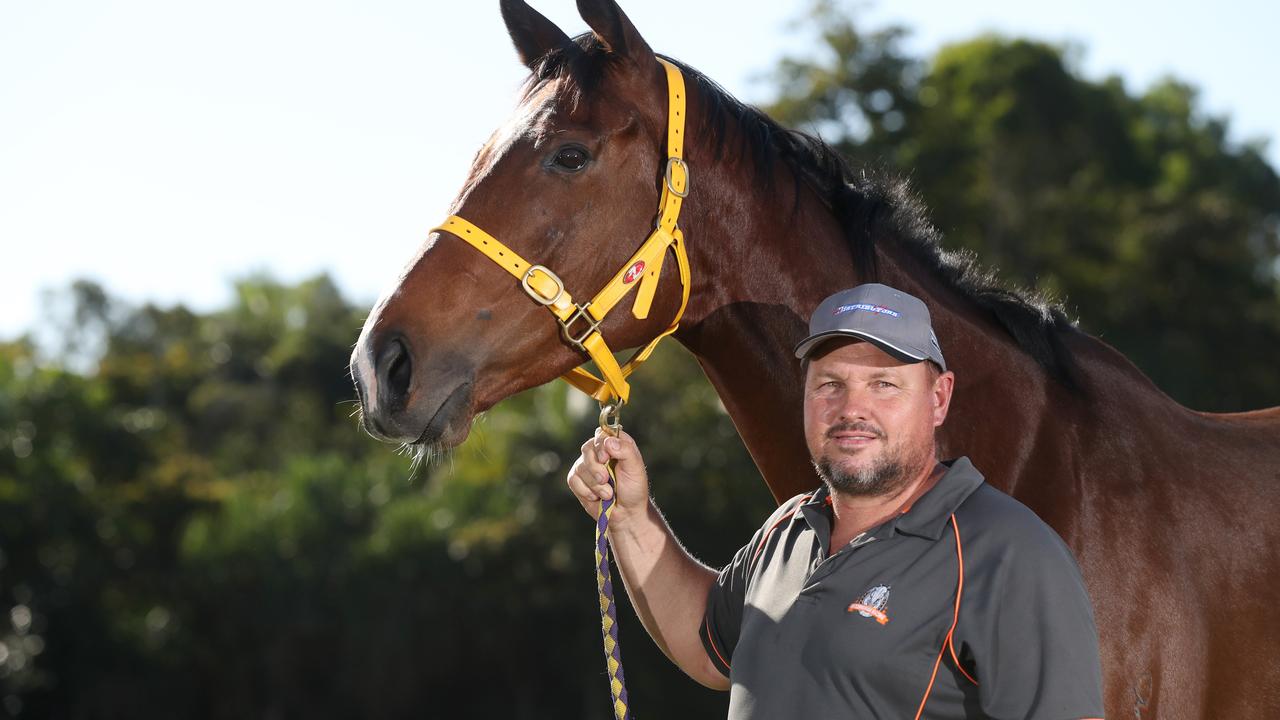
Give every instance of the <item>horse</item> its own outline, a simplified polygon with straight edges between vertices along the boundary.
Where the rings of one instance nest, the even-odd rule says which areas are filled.
[[[591,31],[573,38],[521,0],[501,0],[502,15],[518,55],[530,71],[512,117],[483,145],[449,211],[482,227],[516,253],[543,263],[579,293],[604,286],[655,225],[654,207],[666,179],[667,84],[661,60],[673,62],[688,80],[685,152],[692,184],[680,218],[692,274],[687,288],[673,271],[659,277],[648,316],[614,311],[598,327],[614,347],[639,347],[667,329],[689,297],[674,338],[694,354],[719,395],[775,498],[782,500],[818,485],[802,434],[802,374],[790,351],[806,332],[808,315],[826,295],[862,282],[881,281],[924,299],[956,382],[952,409],[938,436],[943,456],[969,455],[990,483],[1027,505],[1057,531],[1074,552],[1091,596],[1101,640],[1106,712],[1111,717],[1280,717],[1280,621],[1280,525],[1272,520],[1280,498],[1280,407],[1226,415],[1192,411],[1168,397],[1117,351],[1076,327],[1058,307],[1033,294],[1005,288],[971,256],[944,251],[921,203],[899,179],[856,168],[817,138],[787,130],[683,63],[656,54],[613,0],[578,0],[579,12]],[[512,394],[548,382],[585,362],[583,353],[560,337],[555,317],[521,291],[520,282],[449,231],[434,230],[370,313],[350,359],[365,427],[371,434],[427,453],[463,442],[474,417]]]

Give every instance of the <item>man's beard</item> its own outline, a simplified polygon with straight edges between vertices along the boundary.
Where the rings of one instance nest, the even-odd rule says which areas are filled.
[[[817,473],[833,492],[851,496],[872,497],[890,495],[898,491],[908,483],[913,474],[907,463],[901,446],[885,447],[884,452],[871,464],[851,470],[837,467],[829,455],[824,454],[813,461]],[[884,441],[884,433],[878,429],[859,423],[831,428],[831,433],[851,429],[875,433],[880,440]]]

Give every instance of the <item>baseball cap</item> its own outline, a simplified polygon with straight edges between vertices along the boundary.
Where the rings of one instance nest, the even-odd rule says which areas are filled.
[[[795,347],[795,357],[804,359],[819,345],[828,340],[839,337],[859,338],[872,343],[888,354],[906,363],[931,360],[945,371],[946,365],[935,334],[932,329],[928,309],[922,301],[911,295],[879,283],[869,283],[835,293],[821,302],[811,316],[808,336]]]

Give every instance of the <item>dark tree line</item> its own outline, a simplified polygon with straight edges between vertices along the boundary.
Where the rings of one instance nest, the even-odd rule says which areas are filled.
[[[968,249],[1012,283],[1039,288],[1063,300],[1080,325],[1126,354],[1172,397],[1197,410],[1230,411],[1280,404],[1280,375],[1274,372],[1280,334],[1280,180],[1257,144],[1238,146],[1228,141],[1228,121],[1199,109],[1196,89],[1171,77],[1135,94],[1117,77],[1094,83],[1073,70],[1061,49],[1039,42],[988,36],[947,47],[928,59],[910,57],[900,49],[904,28],[865,32],[830,3],[819,3],[812,18],[821,38],[821,57],[783,60],[777,72],[778,99],[768,110],[785,124],[815,132],[864,164],[888,167],[909,178],[953,249]]]

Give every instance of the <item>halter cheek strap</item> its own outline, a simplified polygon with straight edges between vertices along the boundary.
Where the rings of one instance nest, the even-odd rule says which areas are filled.
[[[519,280],[524,292],[555,315],[565,342],[593,359],[602,377],[577,366],[561,378],[603,404],[622,404],[629,400],[628,376],[648,358],[659,341],[676,330],[688,302],[691,275],[682,232],[677,224],[682,203],[690,188],[690,173],[683,156],[686,97],[683,77],[676,65],[659,58],[666,71],[668,90],[667,158],[664,169],[658,219],[652,233],[613,278],[588,302],[576,303],[561,278],[546,266],[531,263],[479,227],[455,214],[431,231],[447,232],[465,241]],[[598,327],[607,315],[631,290],[637,290],[631,313],[639,320],[648,317],[668,248],[674,252],[682,286],[681,304],[670,326],[632,356],[625,364],[619,365]]]

